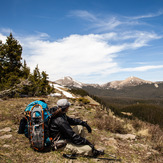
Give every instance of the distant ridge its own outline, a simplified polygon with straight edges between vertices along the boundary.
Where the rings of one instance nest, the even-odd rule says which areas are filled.
[[[141,85],[146,84],[154,84],[154,86],[158,87],[158,83],[163,83],[161,82],[153,82],[141,79],[137,77],[132,76],[125,79],[126,80],[115,81],[109,82],[101,85],[97,84],[87,84],[79,82],[75,80],[71,77],[67,76],[68,77],[65,77],[61,79],[55,81],[55,83],[68,87],[71,87],[80,88],[89,86],[101,89],[123,89],[124,87],[128,87]]]
[[[97,84],[87,84],[79,82],[70,77],[65,77],[56,81],[55,82],[55,83],[71,88],[78,88],[83,89],[89,93],[93,95],[101,97],[116,98],[129,98],[148,99],[159,99],[163,98],[163,83],[162,81],[156,82],[149,81],[141,79],[137,77],[132,76],[125,79],[126,80],[115,81],[109,82],[101,85]]]
[[[126,79],[121,81],[117,81],[109,82],[105,84],[104,84],[100,86],[106,89],[111,89],[109,88],[113,89],[111,88],[118,89],[122,89],[124,87],[136,86],[144,84],[151,84],[154,82],[144,80],[133,76],[130,77],[129,77]]]

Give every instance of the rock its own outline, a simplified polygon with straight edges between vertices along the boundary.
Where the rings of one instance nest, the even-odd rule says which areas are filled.
[[[81,109],[83,108],[80,106],[74,106],[73,108],[69,108],[70,110]]]
[[[63,96],[59,93],[52,93],[48,96],[55,97],[60,97]]]
[[[10,134],[8,135],[4,135],[0,137],[0,139],[8,139],[12,137],[12,135]]]
[[[4,144],[3,147],[5,148],[9,148],[10,146],[11,145]]]
[[[125,140],[126,139],[135,140],[136,136],[137,135],[129,134],[117,134],[115,135],[116,137],[117,138]]]
[[[76,108],[72,107],[74,108],[70,107],[69,110],[70,111],[75,111]]]
[[[137,149],[148,150],[149,146],[147,145],[142,144],[138,143],[139,144],[133,144],[132,146]]]
[[[160,154],[159,153],[157,150],[151,149],[151,152],[156,155]]]
[[[101,137],[101,141],[108,141],[110,139],[106,137]]]
[[[11,128],[10,127],[6,127],[2,129],[1,128],[0,132],[11,132]]]
[[[147,152],[147,155],[151,155],[152,153],[151,152]]]

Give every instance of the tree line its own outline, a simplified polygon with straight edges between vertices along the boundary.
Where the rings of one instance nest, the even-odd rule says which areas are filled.
[[[0,41],[0,91],[3,91],[9,89],[13,89],[17,90],[11,93],[10,96],[20,95],[33,96],[37,96],[46,95],[54,91],[54,88],[49,85],[48,78],[48,74],[44,71],[40,72],[38,66],[38,64],[36,67],[33,72],[34,73],[30,73],[30,69],[27,65],[26,61],[24,60],[23,64],[22,61],[22,51],[23,49],[19,42],[13,37],[12,33],[10,33],[10,34],[7,38],[5,43],[2,43],[1,39]]]

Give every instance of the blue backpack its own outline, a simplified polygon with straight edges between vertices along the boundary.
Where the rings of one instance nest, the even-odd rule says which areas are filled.
[[[49,128],[48,126],[49,120],[51,116],[50,112],[49,112],[47,104],[42,100],[38,100],[31,103],[26,107],[25,111],[25,115],[27,120],[27,124],[25,128],[25,133],[26,137],[28,137],[30,141],[31,145],[31,147],[38,151],[40,151],[44,149],[45,147],[50,145],[51,143],[49,136]]]

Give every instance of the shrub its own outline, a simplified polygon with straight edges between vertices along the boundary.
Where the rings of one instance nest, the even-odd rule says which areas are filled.
[[[79,100],[77,101],[79,101],[85,104],[89,104],[90,102],[88,99],[81,97],[77,99]]]
[[[74,93],[72,94],[77,94],[83,97],[89,95],[88,92],[82,89],[76,88],[71,88],[70,92]]]
[[[140,120],[136,118],[137,119],[135,119],[131,121],[133,128],[137,131],[139,131],[142,127],[142,121],[140,121]]]
[[[109,131],[115,133],[125,134],[129,132],[128,131],[125,127],[124,129],[124,124],[125,123],[121,122],[115,118],[106,114],[102,111],[101,110],[97,110],[94,119],[95,117],[94,124],[98,129],[103,130]]]
[[[154,144],[154,148],[159,151],[162,152],[163,152],[163,132],[158,125],[151,125],[149,129],[149,133],[151,134],[151,142],[152,140]]]

